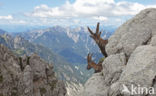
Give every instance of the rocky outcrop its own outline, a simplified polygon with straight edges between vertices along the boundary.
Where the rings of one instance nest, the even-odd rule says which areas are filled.
[[[108,54],[108,57],[104,60],[103,65],[103,70],[101,73],[95,74],[88,80],[84,87],[84,91],[82,93],[81,91],[81,96],[155,96],[156,94],[155,89],[156,91],[156,26],[156,9],[152,8],[148,9],[146,9],[142,11],[133,18],[129,20],[117,29],[115,33],[109,38],[107,46],[106,45],[106,50]],[[88,94],[90,95],[85,95]]]
[[[45,62],[38,56],[35,54],[34,54],[30,56],[17,57],[12,54],[7,48],[2,45],[0,45],[0,96],[65,96],[66,92],[65,86],[63,82],[56,79],[55,74],[53,71],[53,65]]]
[[[129,20],[116,30],[115,34],[109,38],[109,42],[106,47],[106,50],[108,54],[109,55],[123,52],[127,54],[126,55],[130,56],[131,54],[136,48],[137,47],[141,45],[147,45],[147,44],[154,35],[156,35],[156,22],[155,24],[156,18],[156,9],[146,9],[142,11],[133,18]]]
[[[65,84],[67,92],[66,96],[75,96],[79,95],[79,91],[80,93],[83,89],[83,84],[77,82],[77,83],[69,81],[66,81]]]

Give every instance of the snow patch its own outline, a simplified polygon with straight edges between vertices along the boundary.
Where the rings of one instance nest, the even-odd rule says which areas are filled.
[[[79,70],[79,67],[77,66],[75,66],[75,69]]]

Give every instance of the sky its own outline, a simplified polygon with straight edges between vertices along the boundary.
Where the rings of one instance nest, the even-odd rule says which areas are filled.
[[[156,8],[156,0],[0,0],[0,25],[21,25],[46,26],[52,26],[56,25],[67,26],[74,26],[95,25],[98,21],[106,26],[110,26],[110,25],[114,26],[118,26],[134,16],[142,10],[148,8]]]

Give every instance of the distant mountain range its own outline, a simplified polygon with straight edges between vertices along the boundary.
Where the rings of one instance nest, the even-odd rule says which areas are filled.
[[[58,26],[54,26],[56,27],[46,28],[48,29],[36,30],[30,31],[28,32],[16,33],[16,35],[19,35],[23,37],[31,42],[42,45],[52,50],[58,54],[64,57],[67,61],[71,63],[86,64],[86,57],[89,52],[96,53],[94,54],[99,54],[99,57],[101,53],[100,53],[99,49],[93,40],[90,38],[89,33],[86,27],[75,27],[77,28],[66,27],[66,28]],[[108,38],[114,31],[113,30],[113,28],[111,32],[104,30],[102,35],[104,39]],[[102,58],[102,55],[101,56]]]
[[[86,57],[89,52],[94,53],[94,60],[98,62],[99,58],[103,57],[99,49],[93,40],[90,38],[89,33],[86,27],[66,27],[56,26],[54,27],[50,27],[50,28],[34,30],[26,32],[8,33],[4,30],[0,30],[0,42],[9,48],[16,54],[20,56],[24,54],[30,55],[31,54],[35,52],[37,54],[48,62],[53,62],[55,70],[59,78],[65,80],[84,83],[92,73],[92,71],[87,71],[86,68],[87,64],[86,59]],[[112,35],[114,31],[113,27],[112,30],[110,27],[109,32],[103,29],[102,37],[106,39],[107,38]],[[90,28],[94,29],[96,28],[92,27]],[[107,29],[107,28],[108,27],[104,28]]]
[[[1,29],[2,29],[8,32],[16,33],[17,32],[21,32],[33,30],[38,29],[44,29],[49,27],[47,26],[40,26],[34,25],[36,26],[30,25],[15,25],[17,24],[13,25],[2,25],[1,23],[0,28]]]
[[[38,44],[34,44],[30,42],[27,40],[26,40],[20,36],[16,36],[14,37],[8,34],[4,32],[5,33],[0,32],[1,33],[0,38],[0,44],[3,44],[4,45],[10,49],[18,56],[23,56],[24,54],[29,55],[31,55],[33,53],[37,53],[40,57],[44,59],[48,62],[53,62],[54,66],[54,70],[56,71],[56,74],[61,80],[70,81],[84,83],[85,81],[85,77],[87,80],[86,75],[83,79],[84,74],[83,76],[82,71],[80,74],[80,71],[75,68],[72,64],[68,62],[61,56],[55,53],[51,50],[50,50],[47,48],[43,46]]]

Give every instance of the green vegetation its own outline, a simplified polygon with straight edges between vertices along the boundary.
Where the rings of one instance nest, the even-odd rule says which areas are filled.
[[[22,57],[19,57],[19,64],[22,71],[24,70],[23,62],[22,61]],[[26,64],[29,65],[30,65],[29,59],[30,61],[30,56],[27,56],[26,60]]]
[[[24,53],[25,55],[25,51],[21,49],[16,49],[12,51],[14,52],[13,53],[19,56],[23,55]]]
[[[3,37],[6,42],[8,41],[7,36],[7,34],[1,35],[2,37],[2,39]]]
[[[24,68],[22,62],[22,57],[19,57],[19,64],[22,71],[24,70]]]
[[[15,91],[11,92],[11,96],[18,96],[17,93],[18,92],[13,92]]]
[[[99,62],[103,62],[105,58],[105,57],[101,58],[100,58]]]
[[[35,77],[34,77],[33,80],[33,82],[35,82],[39,79]]]
[[[17,91],[18,91],[17,87],[13,87],[11,94],[11,96],[18,96]]]
[[[104,76],[103,72],[102,71],[101,76]]]
[[[27,65],[30,65],[29,59],[30,61],[30,56],[27,56]]]
[[[13,87],[13,90],[17,91],[18,90],[17,87]]]
[[[57,80],[54,80],[54,81],[50,83],[51,90],[52,90],[53,92],[54,88],[56,88]]]
[[[44,88],[40,88],[40,92],[42,96],[44,94],[48,91]]]
[[[0,92],[0,96],[3,96],[2,92],[1,94]]]
[[[1,69],[0,72],[0,83],[4,82],[3,81],[3,77],[1,73]]]

